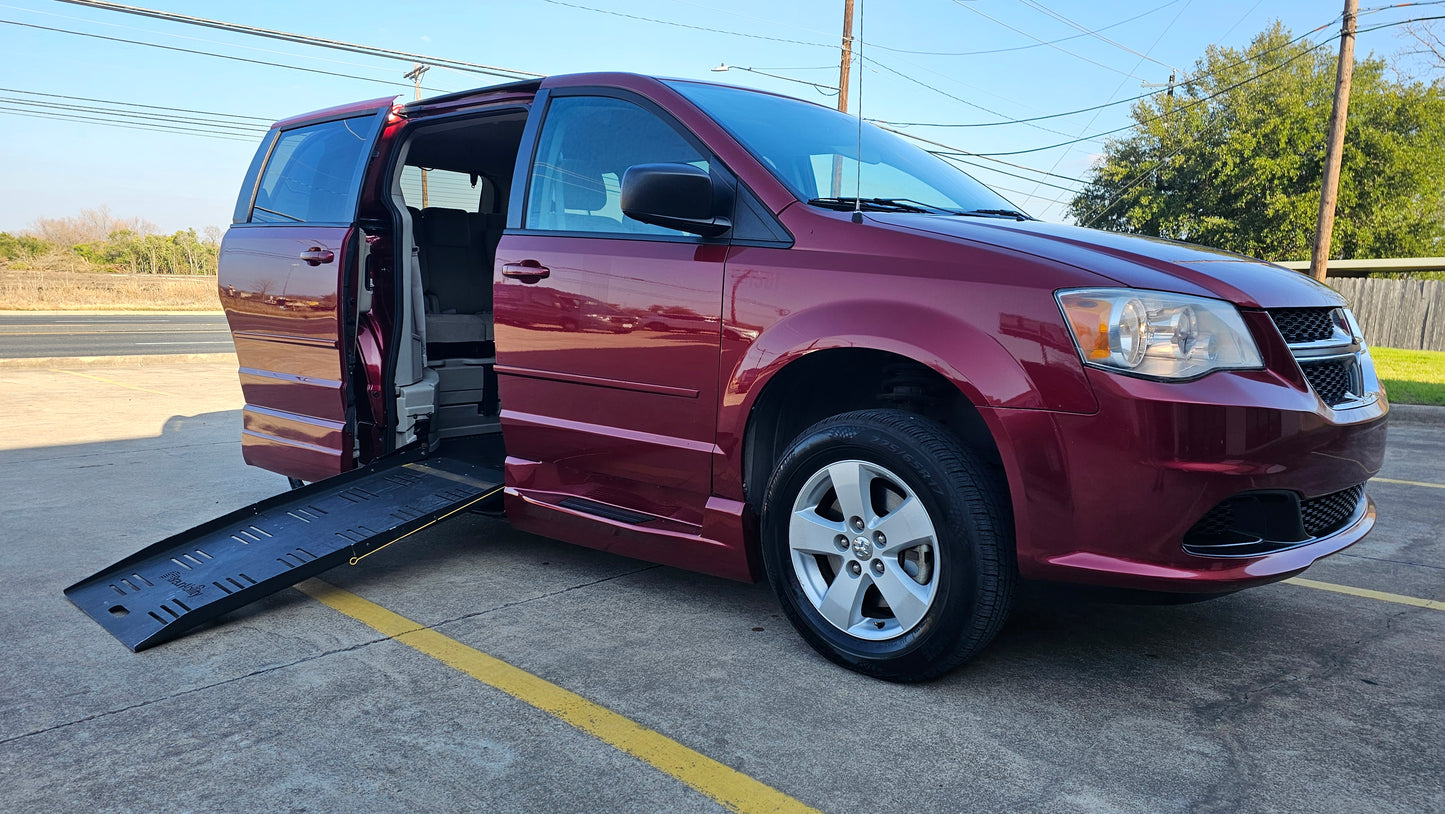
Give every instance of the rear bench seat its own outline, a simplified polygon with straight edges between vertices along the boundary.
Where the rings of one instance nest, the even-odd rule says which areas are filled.
[[[479,240],[474,238],[475,217],[462,210],[432,207],[422,210],[419,244],[424,292],[426,335],[429,357],[443,357],[460,355],[446,345],[473,345],[492,341],[492,284],[489,254]],[[455,348],[462,355],[475,355],[475,349]]]

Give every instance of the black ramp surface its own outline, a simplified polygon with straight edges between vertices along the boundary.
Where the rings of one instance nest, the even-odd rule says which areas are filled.
[[[500,472],[445,455],[426,457],[419,451],[400,452],[361,470],[331,478],[257,503],[163,540],[64,590],[69,599],[129,648],[136,651],[172,639],[223,614],[347,561],[352,561],[447,516],[486,500],[500,491]]]

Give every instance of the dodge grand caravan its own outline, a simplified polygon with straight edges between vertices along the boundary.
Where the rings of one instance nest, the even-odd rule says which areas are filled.
[[[998,632],[1019,578],[1204,597],[1283,579],[1363,538],[1376,519],[1364,485],[1382,463],[1388,407],[1359,328],[1341,296],[1306,277],[1259,261],[1198,246],[1039,222],[933,154],[827,108],[776,95],[702,82],[602,73],[509,84],[398,105],[388,98],[333,108],[276,123],[249,168],[220,257],[220,290],[240,360],[246,461],[302,481],[320,481],[408,450],[448,449],[499,469],[508,521],[524,531],[742,581],[767,578],[799,634],[828,659],[875,676],[908,681],[934,676],[974,656]]]

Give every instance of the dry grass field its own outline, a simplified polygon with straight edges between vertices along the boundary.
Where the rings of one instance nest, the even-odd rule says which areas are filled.
[[[77,271],[0,268],[0,310],[29,311],[110,311],[212,311],[219,310],[215,276],[167,275],[138,275]]]

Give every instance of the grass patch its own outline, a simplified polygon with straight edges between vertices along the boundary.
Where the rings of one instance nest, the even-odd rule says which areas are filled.
[[[0,310],[30,311],[103,310],[144,311],[214,311],[220,309],[216,277],[208,275],[169,275],[129,274],[77,271],[0,268]]]
[[[1391,402],[1445,406],[1445,352],[1435,351],[1422,351],[1372,347],[1370,353],[1375,362],[1378,375],[1384,384]]]

